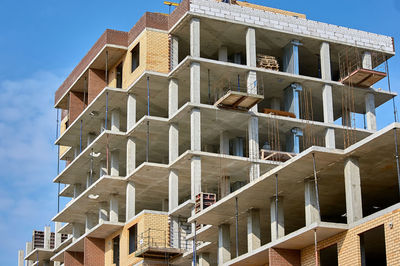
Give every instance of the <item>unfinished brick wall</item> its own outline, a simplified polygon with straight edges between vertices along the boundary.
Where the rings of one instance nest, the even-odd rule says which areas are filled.
[[[147,63],[146,70],[154,71],[164,73],[169,73],[169,37],[167,33],[152,31],[147,31],[147,51],[146,58]]]
[[[104,88],[106,86],[105,75],[105,71],[103,70],[93,69],[89,69],[88,72],[88,103],[89,105]]]
[[[104,265],[105,263],[105,240],[103,239],[86,237],[84,240],[84,265],[87,266],[93,266]]]
[[[398,265],[400,258],[400,209],[399,209],[370,221],[366,222],[347,231],[334,236],[318,243],[318,251],[337,243],[338,261],[340,265],[361,265],[361,258],[360,239],[359,234],[384,224],[385,232],[385,241],[387,265]],[[301,265],[306,266],[311,266],[315,265],[315,260],[314,245],[302,249],[301,254]]]
[[[80,92],[75,92],[71,91],[70,93],[69,102],[69,125],[71,125],[76,118],[81,114],[85,107],[84,98],[84,94]]]
[[[64,252],[64,265],[67,266],[83,266],[84,264],[84,256],[83,252],[72,252],[66,251],[68,252]]]
[[[269,251],[269,265],[272,266],[300,266],[301,264],[301,254],[300,250],[279,249],[270,248]]]

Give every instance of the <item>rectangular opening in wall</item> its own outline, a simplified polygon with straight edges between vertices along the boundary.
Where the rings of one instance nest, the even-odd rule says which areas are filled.
[[[122,84],[123,74],[122,75],[123,67],[122,62],[117,66],[116,71],[116,88],[122,88]]]
[[[133,72],[139,67],[140,61],[140,43],[138,43],[131,51],[132,62],[131,67],[131,72]]]
[[[338,266],[338,261],[337,244],[335,244],[320,250],[320,265],[323,266]]]
[[[360,234],[359,233],[360,241],[361,257],[361,261],[363,266],[381,265],[386,265],[386,255],[385,240],[384,225],[375,228]]]
[[[119,266],[119,261],[120,245],[120,237],[118,236],[114,238],[113,239],[113,263],[117,266]]]
[[[129,254],[131,254],[137,250],[137,224],[136,224],[129,228]]]

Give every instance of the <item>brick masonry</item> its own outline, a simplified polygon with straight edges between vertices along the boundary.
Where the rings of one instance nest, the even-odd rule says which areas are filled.
[[[300,266],[301,264],[301,254],[299,250],[278,249],[270,248],[269,251],[269,266]]]
[[[69,102],[69,125],[71,125],[84,109],[85,107],[84,98],[84,94],[80,92],[75,92],[71,91],[70,93]]]
[[[211,17],[230,20],[230,21],[240,23],[245,23],[259,27],[272,30],[279,31],[290,34],[301,35],[308,37],[320,39],[333,42],[339,42],[344,44],[372,50],[393,53],[394,49],[393,38],[388,36],[381,35],[339,26],[291,16],[255,9],[248,7],[243,7],[236,5],[231,5],[215,1],[203,0],[191,0],[190,8],[190,12],[194,14],[211,16]]]
[[[105,263],[105,241],[104,239],[94,238],[90,238],[86,237],[84,240],[84,265],[87,266],[93,266],[104,265]]]
[[[93,69],[89,69],[88,72],[88,104],[90,104],[95,98],[104,88],[106,86],[105,75],[105,71],[103,70]]]
[[[64,266],[83,266],[84,264],[84,256],[83,252],[64,252]]]

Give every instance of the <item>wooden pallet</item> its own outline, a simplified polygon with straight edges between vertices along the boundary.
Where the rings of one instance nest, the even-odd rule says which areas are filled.
[[[256,95],[242,92],[232,91],[228,91],[225,95],[218,100],[214,105],[218,107],[222,107],[225,108],[242,110],[247,111],[264,99],[265,98],[261,95]]]
[[[296,115],[293,113],[285,111],[270,109],[265,108],[264,110],[263,108],[263,112],[266,114],[269,114],[281,116],[287,117],[296,118]]]
[[[258,54],[257,57],[257,67],[263,68],[271,70],[279,71],[279,65],[277,59],[273,56]]]
[[[357,87],[361,87],[366,88],[370,87],[387,76],[387,74],[386,73],[368,69],[358,69],[354,71],[349,75],[340,81],[345,84],[350,85]]]

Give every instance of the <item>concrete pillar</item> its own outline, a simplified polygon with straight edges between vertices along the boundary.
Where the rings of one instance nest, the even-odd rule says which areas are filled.
[[[191,199],[194,200],[195,200],[196,195],[197,195],[202,191],[201,188],[201,170],[202,172],[201,165],[201,157],[199,156],[193,156],[191,160]]]
[[[259,139],[258,118],[255,116],[251,116],[248,122],[248,129],[249,145],[248,143],[249,149],[249,159],[254,160],[258,160],[259,158]],[[250,174],[249,172],[250,181],[252,181],[256,179],[260,176],[260,165],[257,163],[253,162],[250,167]]]
[[[359,220],[363,217],[362,205],[361,182],[359,163],[358,158],[354,157],[350,157],[345,160],[344,173],[345,183],[346,203],[346,207],[347,223],[351,224]]]
[[[73,198],[76,199],[82,192],[83,191],[82,186],[80,183],[76,183],[75,185],[74,183],[73,192],[73,196],[74,194]]]
[[[193,57],[200,57],[200,19],[196,18],[192,18],[190,22],[190,55]]]
[[[230,239],[230,225],[228,224],[223,224],[218,226],[218,265],[222,265],[227,262],[231,260]]]
[[[237,137],[233,139],[233,155],[241,157],[244,157],[244,139],[240,137]]]
[[[91,178],[90,173],[91,172],[87,173],[86,180],[86,189],[90,187],[92,184],[93,179],[92,181]]]
[[[88,233],[90,230],[91,229],[96,226],[98,222],[97,215],[93,213],[86,213],[85,228],[85,233]]]
[[[372,62],[372,56],[370,52],[367,51],[362,54],[362,67],[365,69],[369,69],[370,71],[373,67]]]
[[[229,135],[227,131],[225,131],[220,133],[220,153],[223,154],[229,155]]]
[[[30,254],[32,252],[33,248],[32,242],[26,242],[26,246],[25,251],[26,251],[26,255]],[[31,266],[33,263],[33,261],[29,260],[27,260],[26,265],[27,266]]]
[[[133,94],[129,93],[127,99],[127,133],[130,129],[134,128],[133,127],[136,123],[136,96]]]
[[[171,49],[170,68],[171,70],[175,68],[179,63],[179,38],[175,36],[171,35]]]
[[[221,198],[223,198],[228,195],[229,195],[231,191],[230,180],[230,176],[222,176],[220,182],[220,188]]]
[[[248,252],[250,252],[260,247],[261,245],[260,223],[260,210],[258,209],[251,209],[248,211],[247,224],[247,240]]]
[[[218,51],[218,59],[219,61],[228,62],[228,51],[226,46],[221,46]]]
[[[196,108],[192,108],[190,116],[191,120],[191,150],[194,151],[201,151],[201,114],[200,109]]]
[[[178,80],[173,78],[169,80],[168,97],[168,111],[169,117],[170,119],[173,115],[178,109],[179,100],[178,95],[179,87]]]
[[[91,133],[88,134],[87,139],[87,147],[93,142],[96,137],[96,134],[91,132]]]
[[[44,249],[50,249],[50,245],[51,231],[51,227],[49,226],[45,226],[44,231]]]
[[[113,176],[119,176],[119,150],[113,150],[112,152],[111,150],[110,163],[111,168],[110,175]]]
[[[169,163],[171,163],[178,158],[179,154],[179,131],[178,124],[174,123],[171,123],[169,126]],[[193,126],[197,126],[199,125],[195,125]]]
[[[116,132],[120,131],[120,110],[118,109],[113,109],[111,112],[111,131],[115,131]]]
[[[128,137],[127,140],[127,145],[126,164],[126,171],[128,177],[135,169],[136,167],[136,139],[133,137]]]
[[[253,28],[247,28],[246,35],[246,56],[247,66],[252,67],[256,67],[256,38],[255,29]]]
[[[105,222],[109,220],[108,215],[108,210],[107,212],[108,206],[107,202],[102,202],[101,204],[100,202],[99,211],[99,224]]]
[[[192,62],[190,66],[190,100],[192,103],[196,103],[199,104],[200,102],[200,63],[196,62]]]
[[[285,235],[284,222],[284,216],[283,201],[283,197],[278,197],[278,210],[276,214],[276,198],[272,196],[270,203],[270,207],[271,227],[271,241],[274,241],[284,236]],[[277,222],[278,224],[278,229],[277,231],[276,224]]]
[[[199,254],[198,266],[209,266],[211,265],[210,258],[210,254],[206,252],[203,252]]]
[[[315,222],[317,222],[321,221],[320,215],[318,210],[318,206],[316,193],[315,184],[314,180],[306,180],[304,184],[305,186],[305,210],[306,226],[308,226]]]
[[[112,194],[110,197],[110,206],[109,217],[109,221],[115,223],[119,221],[118,216],[119,218],[119,208],[118,199],[116,194]]]
[[[179,194],[178,185],[179,187],[178,170],[176,169],[171,169],[169,173],[169,211],[171,211],[177,207],[178,207],[179,203]]]
[[[292,40],[284,49],[283,64],[283,71],[286,72],[294,74],[299,75],[299,52],[298,47],[302,44],[298,41],[296,40]]]
[[[101,160],[100,162],[99,177],[100,179],[103,175],[107,175],[108,174],[107,171],[107,161],[105,160]]]
[[[300,118],[301,111],[300,113],[301,108],[300,101],[301,97],[300,94],[302,90],[302,86],[300,84],[294,83],[287,87],[284,91],[285,111],[293,113],[296,117],[296,118],[300,119],[301,117]]]
[[[72,242],[75,242],[82,234],[81,225],[76,223],[73,223],[72,226]]]
[[[373,93],[367,93],[365,97],[365,107],[366,121],[367,129],[372,131],[376,131],[377,127],[376,121],[375,104],[375,98]]]
[[[281,109],[280,102],[280,98],[274,97],[275,98],[271,98],[271,101],[270,108],[274,110],[279,110]]]
[[[321,78],[324,80],[331,80],[331,68],[330,51],[330,47],[328,42],[322,42],[320,46],[320,56],[321,74]]]
[[[55,235],[54,244],[55,248],[58,248],[60,246],[61,242],[61,233],[60,235],[59,231],[61,228],[62,227],[60,222],[55,222]]]
[[[258,94],[258,90],[257,75],[255,71],[249,71],[247,74],[247,93],[251,94],[256,95]],[[255,105],[249,110],[254,113],[258,111],[258,105]]]
[[[136,215],[136,190],[135,185],[133,181],[129,181],[128,183],[127,181],[126,192],[126,223]]]
[[[332,86],[330,85],[325,84],[322,91],[323,109],[324,118],[324,122],[327,123],[333,124],[334,123],[333,110],[333,101],[332,90]],[[327,128],[325,132],[325,147],[334,149],[336,145],[335,144],[335,132],[333,128]]]
[[[24,250],[18,250],[18,266],[24,266]]]
[[[304,136],[303,135],[303,133],[301,129],[299,128],[294,128],[289,132],[288,133],[286,139],[286,148],[287,152],[296,153],[300,153],[300,137]]]

